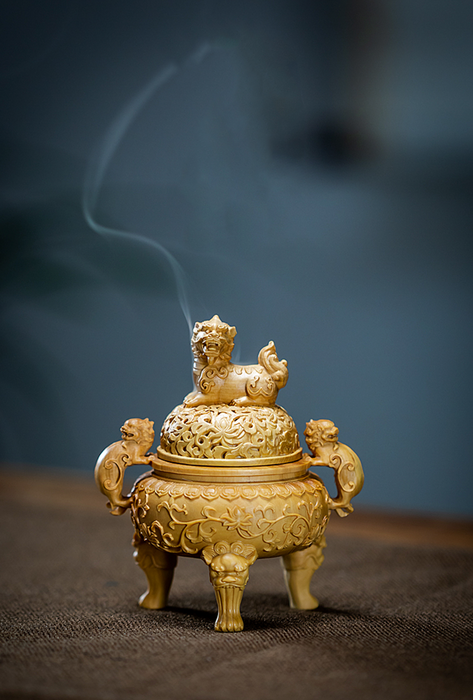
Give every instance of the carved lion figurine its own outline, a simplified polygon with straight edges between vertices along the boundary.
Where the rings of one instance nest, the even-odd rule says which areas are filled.
[[[339,516],[343,517],[354,511],[350,501],[362,488],[364,480],[361,462],[355,452],[348,446],[338,442],[339,431],[332,421],[323,419],[318,421],[312,420],[307,423],[304,433],[307,446],[314,456],[312,465],[328,466],[335,469],[335,479],[338,491],[337,499],[329,499],[330,506],[335,509]]]
[[[193,374],[195,390],[184,398],[184,406],[189,407],[218,404],[273,406],[276,400],[279,389],[285,386],[288,378],[287,362],[278,358],[275,347],[272,341],[259,352],[257,365],[236,365],[230,362],[237,328],[222,322],[216,314],[211,320],[195,324],[191,344],[194,357]]]
[[[121,428],[122,440],[114,443],[107,447],[98,458],[95,468],[95,480],[101,492],[109,498],[108,506],[113,515],[121,515],[130,505],[132,497],[122,497],[122,492],[124,471],[128,466],[142,464],[149,464],[152,458],[145,455],[153,445],[155,435],[153,427],[154,423],[147,419],[128,419]]]

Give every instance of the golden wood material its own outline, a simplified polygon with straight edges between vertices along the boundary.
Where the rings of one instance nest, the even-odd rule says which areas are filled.
[[[112,444],[103,451],[99,457],[95,469],[95,480],[101,492],[109,498],[107,505],[113,515],[122,515],[131,504],[132,500],[130,496],[125,498],[121,495],[125,470],[128,466],[142,464],[149,464],[151,458],[144,455],[151,447],[154,441],[153,421],[129,418],[121,428],[122,440]]]
[[[400,546],[433,547],[473,550],[473,520],[466,518],[416,512],[372,508],[360,505],[350,517],[349,528],[343,519],[331,517],[326,533],[331,539],[352,538],[354,547],[358,541],[379,541]],[[41,467],[24,464],[0,462],[0,506],[19,500],[25,506],[53,512],[93,514],[104,509],[100,492],[91,484],[87,475],[81,471],[51,467]]]
[[[236,329],[221,321],[216,314],[211,320],[195,324],[191,344],[194,357],[193,373],[195,390],[184,399],[185,406],[231,404],[237,406],[253,405],[274,406],[279,389],[285,386],[288,376],[287,364],[285,360],[279,361],[274,345],[272,341],[260,351],[257,365],[238,366],[230,363]]]
[[[338,491],[337,498],[333,500],[329,498],[330,509],[335,509],[339,516],[343,517],[354,511],[350,503],[351,499],[361,490],[364,480],[364,476],[361,463],[358,457],[351,448],[338,442],[338,435],[339,431],[332,421],[327,420],[311,421],[306,426],[305,434],[307,445],[314,456],[312,466],[329,466],[335,469],[335,479]]]
[[[168,478],[181,481],[213,482],[248,483],[283,481],[305,475],[312,462],[308,455],[303,455],[299,460],[282,464],[278,463],[271,465],[262,464],[254,467],[251,460],[245,460],[245,468],[225,467],[218,466],[220,462],[215,465],[204,466],[200,464],[176,464],[162,460],[153,455],[148,455],[157,473]],[[249,461],[250,465],[246,466]]]
[[[252,406],[252,407],[222,404],[207,406],[189,407],[185,404],[177,406],[165,420],[161,433],[161,445],[157,451],[159,457],[169,461],[190,464],[205,464],[211,458],[213,466],[239,466],[244,458],[246,464],[258,465],[269,464],[277,464],[295,461],[302,456],[298,435],[294,422],[284,409],[277,406],[268,407]]]
[[[95,474],[100,490],[108,497],[111,512],[117,516],[130,507],[134,527],[135,560],[147,577],[148,589],[139,602],[142,607],[158,609],[166,605],[178,556],[202,557],[208,567],[218,606],[217,631],[239,631],[243,629],[240,606],[250,567],[259,558],[281,556],[291,607],[302,609],[316,609],[318,601],[310,592],[310,579],[323,561],[324,533],[332,510],[342,517],[352,512],[351,500],[363,487],[363,473],[360,460],[350,448],[338,442],[338,430],[330,420],[310,421],[305,428],[306,442],[313,456],[303,455],[294,423],[285,410],[274,404],[278,393],[288,380],[287,362],[279,360],[272,342],[259,352],[257,365],[241,366],[230,363],[235,330],[216,317],[195,325],[192,341],[195,389],[167,418],[162,427],[160,445],[155,454],[147,453],[155,436],[149,420],[131,419],[122,428],[123,440],[106,448],[97,461]],[[122,496],[124,470],[132,464],[148,464],[154,468],[138,479],[129,496]],[[335,471],[337,497],[332,500],[319,477],[308,470],[313,465],[331,466]]]
[[[325,536],[322,536],[317,543],[303,550],[298,550],[283,556],[281,561],[284,569],[285,580],[291,607],[299,609],[314,609],[318,607],[319,603],[317,599],[310,593],[310,582],[313,574],[323,562],[324,558],[323,554],[323,550],[326,546]]]

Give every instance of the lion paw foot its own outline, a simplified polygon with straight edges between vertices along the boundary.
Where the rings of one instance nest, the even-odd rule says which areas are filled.
[[[225,612],[218,615],[216,622],[214,627],[215,631],[222,632],[235,632],[242,631],[244,627],[243,621],[240,614],[225,613]]]

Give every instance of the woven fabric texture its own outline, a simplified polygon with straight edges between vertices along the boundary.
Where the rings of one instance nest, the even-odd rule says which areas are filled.
[[[1,511],[1,635],[0,694],[2,698],[39,700],[43,698],[102,699],[218,700],[343,699],[470,699],[473,695],[473,552],[427,547],[401,546],[327,535],[326,561],[314,576],[312,590],[322,604],[315,612],[290,611],[279,559],[258,561],[253,565],[241,608],[246,630],[233,635],[213,632],[216,604],[206,565],[200,560],[179,558],[168,609],[150,612],[139,608],[136,601],[145,588],[145,577],[132,561],[130,518],[112,518],[107,512],[35,505],[23,510],[20,502],[5,502]]]

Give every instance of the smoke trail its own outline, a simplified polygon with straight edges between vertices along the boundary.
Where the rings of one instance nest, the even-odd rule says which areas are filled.
[[[184,270],[171,253],[160,243],[141,234],[126,231],[103,226],[95,220],[94,213],[106,171],[112,158],[130,126],[152,97],[180,71],[179,67],[175,63],[171,63],[153,77],[118,114],[109,127],[99,148],[96,158],[89,165],[86,175],[83,193],[83,214],[88,225],[97,233],[101,235],[121,238],[139,242],[150,247],[164,256],[170,265],[175,279],[178,299],[191,334],[192,323],[187,292]],[[209,44],[204,44],[189,56],[185,63],[200,63],[214,48]]]

